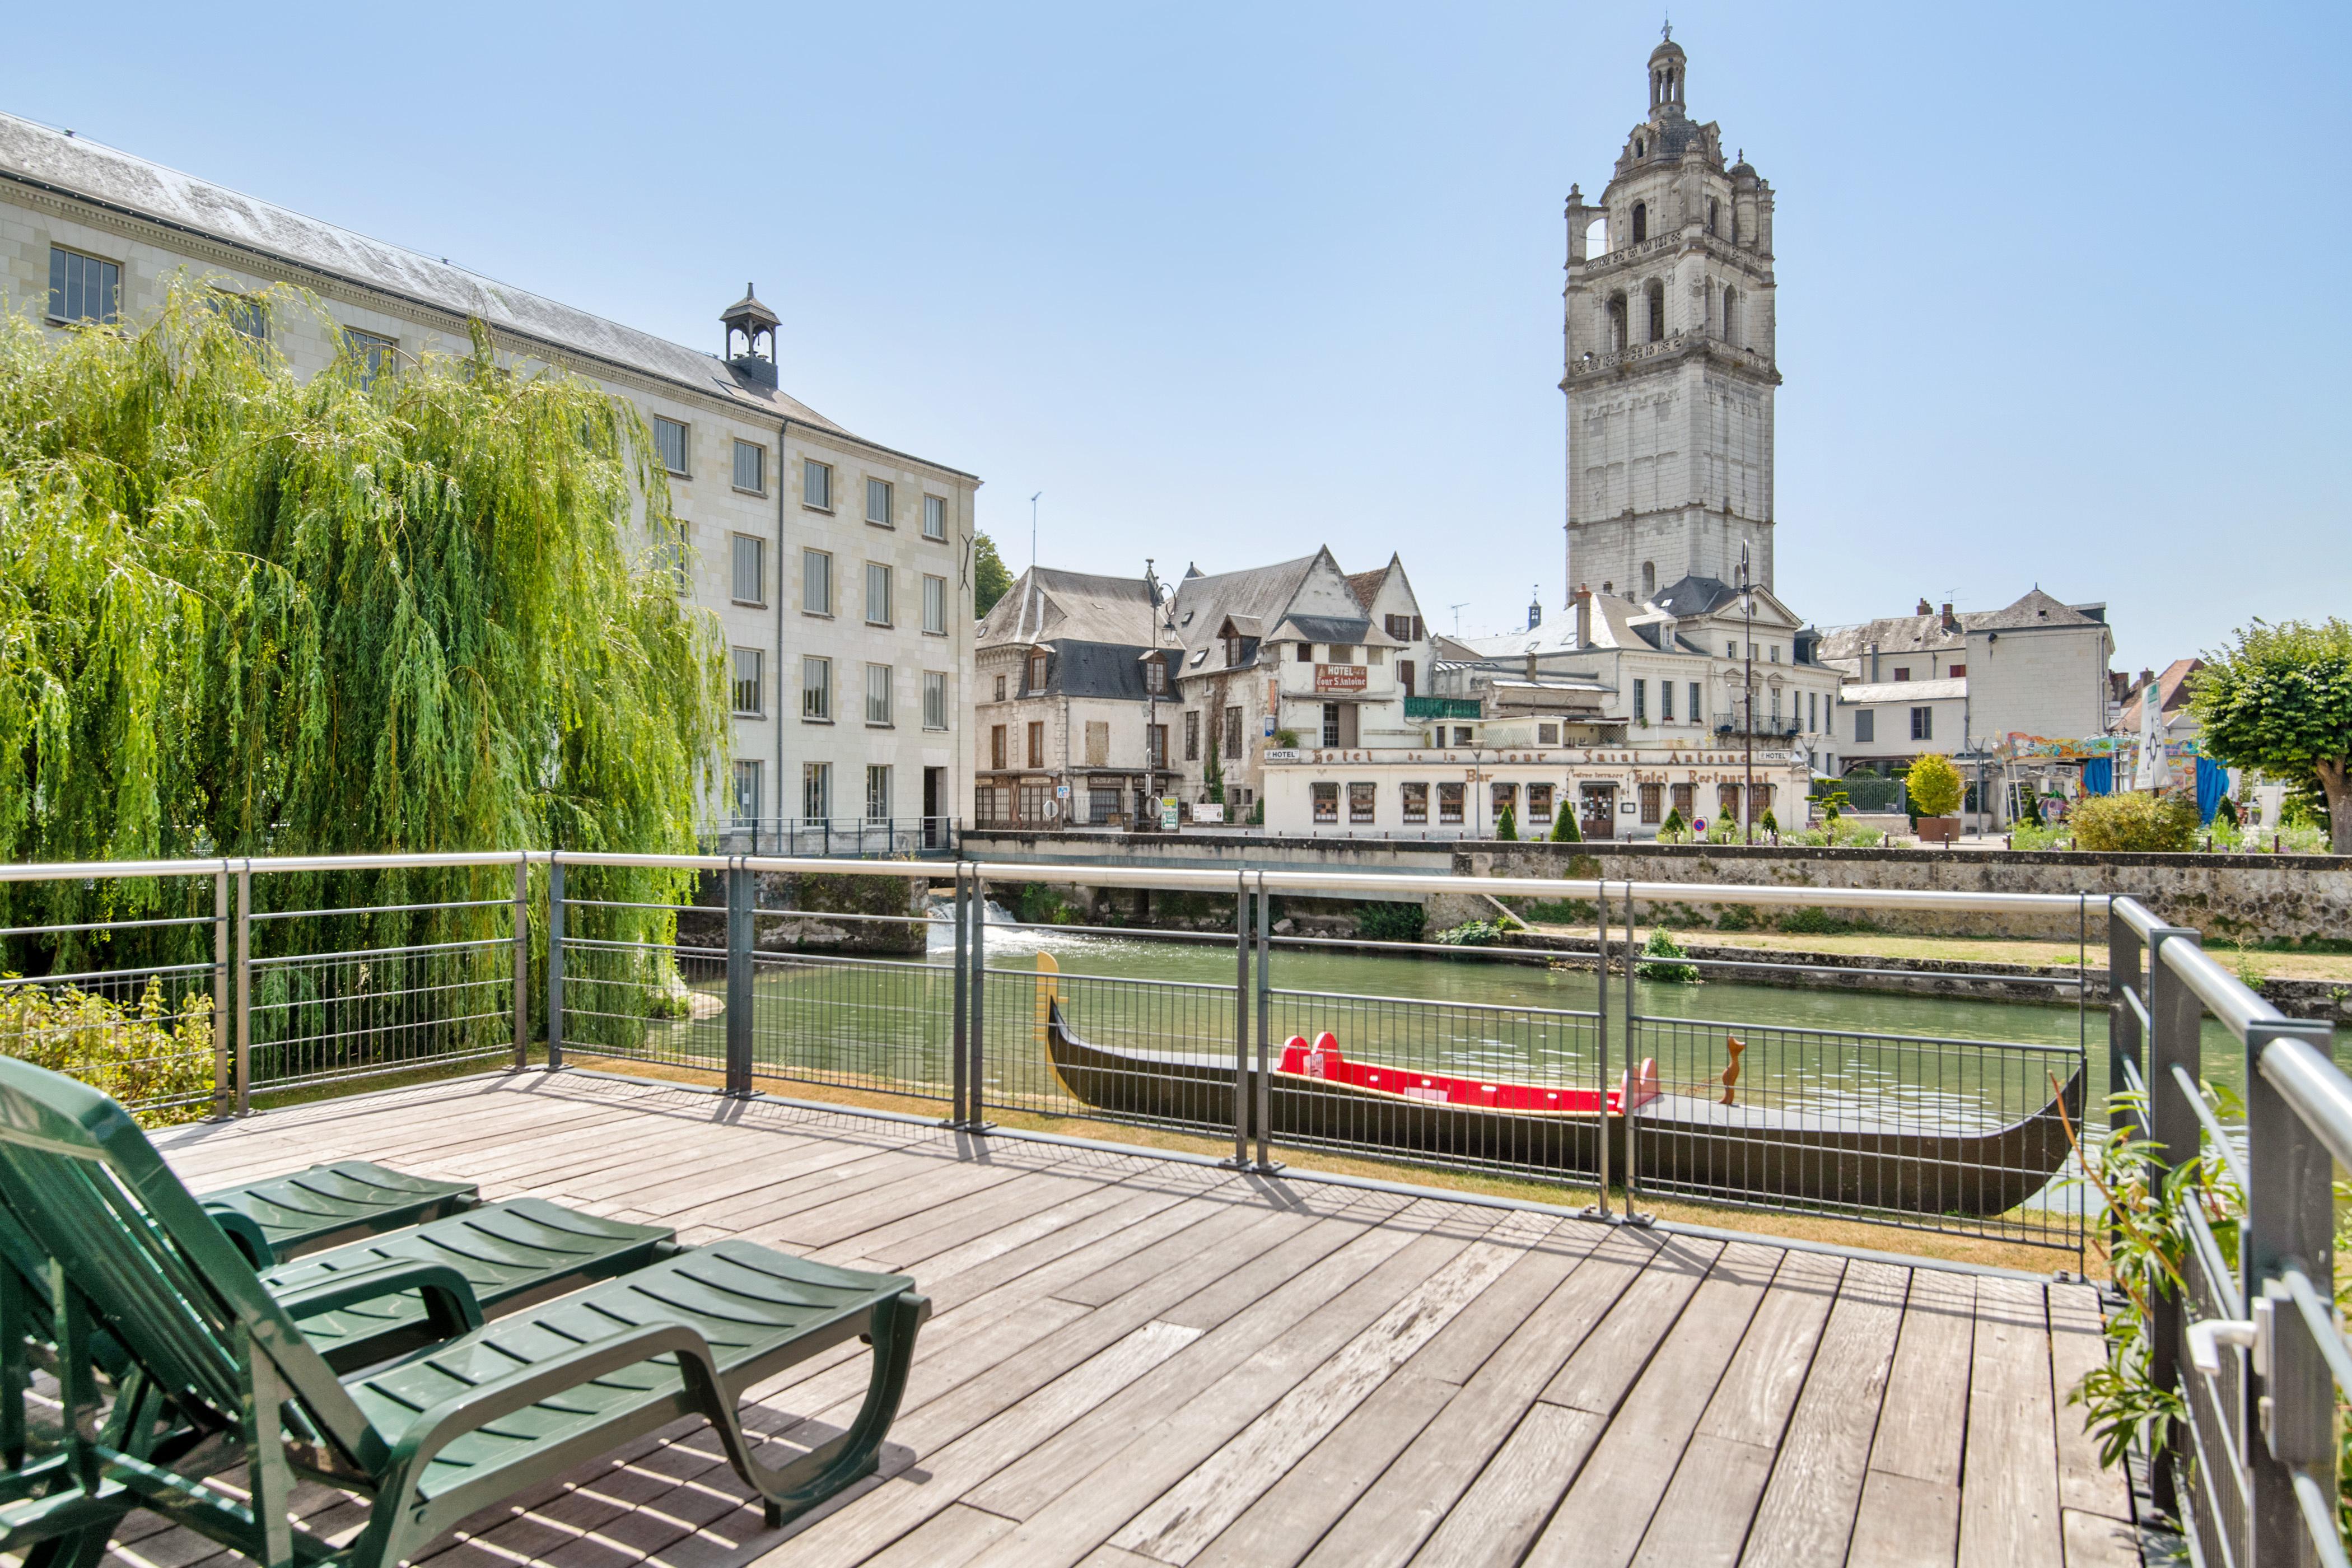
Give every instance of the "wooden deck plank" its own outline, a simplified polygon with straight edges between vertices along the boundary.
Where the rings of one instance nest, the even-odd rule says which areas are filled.
[[[1545,1510],[1557,1528],[1545,1531],[1527,1557],[1529,1567],[1572,1563],[1616,1566],[1631,1561],[1690,1440],[1750,1328],[1787,1254],[1746,1243],[1725,1247],[1633,1386],[1580,1472],[1558,1475]],[[1450,1517],[1436,1539],[1444,1541],[1455,1523]]]
[[[1752,1518],[1752,1501],[1766,1487],[1773,1460],[1769,1449],[1700,1432],[1693,1436],[1665,1495],[1650,1521],[1633,1562],[1640,1568],[1684,1568],[1689,1564],[1730,1564],[1737,1561]],[[1714,1506],[1718,1493],[1730,1500],[1729,1506]]]
[[[2104,1468],[2099,1462],[2097,1439],[2086,1429],[2084,1406],[2069,1404],[2069,1396],[2086,1374],[2105,1363],[2104,1318],[2095,1289],[2085,1285],[2053,1285],[2047,1292],[2061,1508],[2121,1521],[2132,1519],[2129,1482],[2122,1468]],[[2069,1558],[2074,1555],[2070,1533]]]
[[[1850,1544],[1848,1561],[1857,1564],[1885,1564],[1888,1568],[1953,1568],[1957,1556],[1961,1492],[1957,1482],[1928,1481],[1886,1470],[1873,1469],[1867,1473]]]
[[[2066,1508],[2062,1514],[2064,1563],[2067,1568],[2141,1568],[2143,1559],[2135,1528],[2128,1521]]]
[[[1720,1242],[1666,1236],[1600,1324],[1580,1344],[1538,1396],[1545,1401],[1608,1415],[1613,1413],[1723,1250]]]
[[[892,1545],[865,1559],[863,1568],[960,1568],[1013,1528],[1014,1521],[960,1504],[954,1504]]]
[[[1977,1280],[1970,1275],[1921,1269],[1913,1275],[1870,1465],[1871,1469],[1957,1489],[1959,1479],[1973,1359]]]
[[[1422,1548],[1409,1561],[1417,1568],[1473,1568],[1491,1563],[1518,1563],[1551,1515],[1566,1480],[1577,1474],[1607,1426],[1606,1416],[1588,1410],[1538,1401]]]
[[[2058,1568],[2063,1551],[2057,1483],[2057,1459],[2043,1288],[2004,1279],[1980,1279],[1979,1285],[1962,1481],[1958,1562],[1962,1568]]]

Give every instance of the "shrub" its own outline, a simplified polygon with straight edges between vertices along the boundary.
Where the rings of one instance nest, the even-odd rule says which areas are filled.
[[[1434,939],[1436,942],[1448,945],[1488,946],[1500,944],[1506,930],[1498,921],[1472,921],[1437,934]]]
[[[1515,906],[1518,913],[1530,921],[1572,925],[1591,925],[1598,919],[1594,901],[1582,900],[1537,900]]]
[[[1953,814],[1965,796],[1965,784],[1958,769],[1944,756],[1929,752],[1916,759],[1905,778],[1911,803],[1918,816],[1941,817]]]
[[[1563,798],[1558,805],[1550,839],[1554,842],[1582,842],[1581,834],[1577,823],[1573,803]]]
[[[1679,836],[1688,833],[1688,826],[1676,807],[1669,806],[1667,815],[1661,826],[1659,837],[1663,839],[1672,842],[1679,841]]]
[[[2130,792],[2088,798],[2077,805],[2070,820],[2076,844],[2084,850],[2122,852],[2178,852],[2194,848],[2200,824],[2195,804],[2183,795],[2158,796],[2143,792]]]
[[[1759,819],[1758,826],[1765,832],[1777,834],[1780,830],[1774,813],[1768,807]]]
[[[1645,980],[1679,984],[1697,984],[1701,977],[1696,966],[1686,963],[1655,963],[1654,959],[1685,959],[1687,954],[1667,930],[1661,926],[1654,929],[1643,950],[1643,961],[1638,966],[1639,977]]]
[[[37,984],[11,984],[0,993],[0,1053],[78,1079],[132,1109],[150,1125],[191,1121],[210,1114],[215,1048],[211,994],[191,993],[176,1010],[167,1002],[161,977],[152,977],[137,1002],[121,1004],[69,985],[48,991]],[[154,1105],[159,1100],[184,1103]]]
[[[2234,801],[2225,795],[2217,805],[2215,822],[2234,828],[2240,826],[2240,818]]]
[[[1790,911],[1779,920],[1779,928],[1785,932],[1830,935],[1845,934],[1868,927],[1868,921],[1845,920],[1832,916],[1822,907],[1805,906]]]
[[[1716,919],[1716,929],[1726,931],[1738,931],[1754,929],[1758,923],[1754,910],[1748,906],[1740,904],[1731,904],[1720,909]]]
[[[2024,796],[2023,810],[2018,820],[2018,825],[2040,827],[2043,821],[2037,795],[2029,791]]]
[[[1426,911],[1421,905],[1405,903],[1375,903],[1360,907],[1356,912],[1357,935],[1370,941],[1419,942],[1424,936]]]
[[[1277,747],[1285,749],[1296,749],[1299,747],[1300,740],[1299,732],[1296,729],[1285,727],[1277,729],[1275,734],[1275,741]]]

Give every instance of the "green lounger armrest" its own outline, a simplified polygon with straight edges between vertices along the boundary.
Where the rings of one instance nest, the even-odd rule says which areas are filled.
[[[705,1415],[774,1524],[872,1472],[901,1398],[928,1304],[907,1278],[834,1268],[735,1240],[677,1252],[620,1277],[540,1303],[362,1374],[341,1378],[310,1336],[320,1321],[432,1289],[457,1301],[463,1266],[395,1251],[351,1265],[357,1285],[284,1279],[278,1288],[327,1310],[299,1321],[114,1102],[90,1088],[16,1059],[0,1058],[0,1195],[47,1262],[62,1426],[61,1452],[41,1461],[54,1478],[42,1496],[0,1504],[0,1549],[70,1563],[94,1560],[121,1514],[144,1504],[272,1568],[331,1558],[352,1568],[393,1568],[460,1519],[685,1415]],[[735,1404],[747,1386],[802,1359],[859,1336],[874,1347],[867,1396],[848,1429],[783,1467],[763,1465],[745,1439]],[[341,1548],[297,1528],[289,1512],[298,1473],[373,1499],[360,1538]],[[18,1356],[30,1333],[33,1296],[0,1269],[0,1339]],[[194,1484],[238,1463],[247,1465],[247,1504]],[[101,1341],[121,1352],[110,1409],[96,1376]]]
[[[479,1200],[476,1184],[416,1177],[368,1162],[355,1160],[317,1164],[288,1173],[200,1194],[198,1200],[257,1268],[279,1263],[332,1246],[428,1222],[475,1205]]]

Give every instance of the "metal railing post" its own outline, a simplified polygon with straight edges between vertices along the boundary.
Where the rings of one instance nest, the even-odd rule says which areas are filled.
[[[235,1025],[230,1014],[231,942],[230,935],[230,870],[226,860],[215,877],[213,1020],[214,1040],[214,1117],[226,1117],[232,1112],[236,1091],[232,1038]]]
[[[959,860],[955,866],[953,887],[954,953],[950,1042],[951,1109],[948,1125],[961,1126],[967,1118],[969,1026],[968,1005],[970,952],[970,892],[966,867]]]
[[[1638,1187],[1638,1153],[1636,1137],[1634,1094],[1638,1077],[1635,939],[1633,886],[1629,879],[1625,891],[1627,958],[1624,983],[1624,1034],[1623,1075],[1627,1089],[1621,1103],[1619,1121],[1624,1138],[1624,1182],[1627,1188],[1626,1215],[1633,1218],[1633,1198]]]
[[[1256,1147],[1258,1170],[1269,1173],[1279,1167],[1271,1159],[1269,1034],[1270,1028],[1269,962],[1270,958],[1269,900],[1260,871],[1255,893],[1256,915],[1255,937],[1256,959]]]
[[[725,1093],[746,1098],[752,1092],[753,1007],[752,910],[753,875],[738,856],[726,870],[727,1006],[725,1041]]]
[[[2144,954],[2148,1023],[2147,1038],[2140,1042],[2137,1016],[2131,1016],[2133,1066],[2141,1069],[2149,1092],[2143,1149],[2150,1163],[2150,1183],[2200,1153],[2202,1127],[2172,1070],[2179,1066],[2193,1083],[2201,1081],[2201,1028],[2203,1006],[2197,995],[2161,959],[2164,943],[2179,940],[2199,946],[2199,933],[2188,928],[2159,926],[2149,931]],[[2151,1298],[2151,1379],[2158,1389],[2178,1394],[2180,1389],[2179,1352],[2188,1308],[2178,1289],[2167,1289],[2159,1279]],[[2158,1506],[2177,1514],[2175,1456],[2168,1447],[2150,1457],[2152,1485]],[[2111,1087],[2122,1088],[2120,1077]]]
[[[1596,1117],[1597,1148],[1597,1193],[1594,1212],[1604,1220],[1611,1215],[1609,1187],[1611,1166],[1609,1145],[1609,1124],[1606,1111],[1609,1063],[1608,1039],[1609,1012],[1608,1006],[1610,926],[1609,900],[1604,881],[1598,885],[1596,898],[1596,1010],[1595,1031],[1600,1101]]]
[[[236,1114],[242,1116],[250,1111],[251,1049],[251,911],[252,873],[249,860],[237,869],[236,905],[236,944],[234,1095]]]
[[[985,976],[986,883],[979,862],[971,865],[971,960],[969,1052],[965,1098],[966,1126],[975,1132],[987,1131],[984,1114],[985,1024]]]
[[[528,1067],[530,989],[528,970],[530,876],[528,854],[518,858],[513,910],[513,1068],[519,1071]]]
[[[546,1037],[547,1040],[547,1067],[551,1070],[563,1067],[565,881],[565,868],[558,851],[551,851],[548,879]]]
[[[1233,1163],[1236,1168],[1246,1168],[1249,1163],[1250,1107],[1249,1042],[1250,966],[1247,874],[1237,870],[1235,887],[1234,934],[1236,948],[1236,983],[1234,1003],[1234,1035],[1235,1073],[1233,1110],[1234,1146]]]
[[[2294,1491],[2294,1469],[2301,1467],[2319,1480],[2331,1510],[2336,1497],[2336,1388],[2331,1371],[2284,1283],[2289,1269],[2303,1272],[2321,1302],[2333,1301],[2333,1155],[2320,1137],[2261,1069],[2263,1052],[2273,1041],[2300,1037],[2325,1059],[2332,1059],[2331,1027],[2326,1021],[2272,1019],[2252,1022],[2245,1032],[2246,1149],[2249,1184],[2239,1249],[2244,1302],[2261,1326],[2239,1419],[2250,1479],[2251,1551],[2242,1562],[2261,1565],[2316,1563]]]

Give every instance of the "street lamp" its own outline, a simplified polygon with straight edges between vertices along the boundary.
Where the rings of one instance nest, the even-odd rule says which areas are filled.
[[[1739,568],[1744,619],[1743,729],[1745,751],[1745,781],[1741,812],[1747,845],[1754,844],[1753,720],[1754,716],[1753,664],[1754,658],[1752,586],[1750,581],[1749,545],[1743,540]]]

